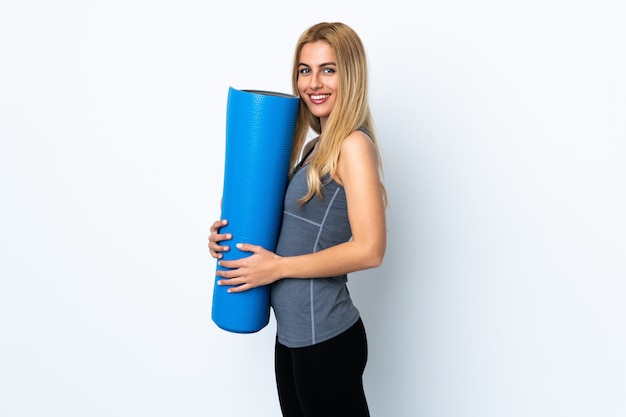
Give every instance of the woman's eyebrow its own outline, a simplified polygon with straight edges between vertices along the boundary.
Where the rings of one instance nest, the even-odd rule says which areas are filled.
[[[336,66],[336,63],[332,62],[327,62],[325,63],[319,64],[318,67],[332,66]],[[299,63],[298,66],[302,66],[311,67],[311,66],[305,63]]]

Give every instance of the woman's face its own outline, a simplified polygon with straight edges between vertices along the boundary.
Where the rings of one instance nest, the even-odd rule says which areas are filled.
[[[298,80],[297,84],[300,97],[302,98],[313,115],[321,119],[322,128],[335,104],[339,81],[336,62],[334,53],[330,45],[323,40],[304,44],[301,50],[298,68]]]

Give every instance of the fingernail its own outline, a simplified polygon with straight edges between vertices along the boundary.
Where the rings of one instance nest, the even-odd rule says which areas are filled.
[[[240,248],[244,245],[241,243],[237,243],[236,246],[238,248]]]

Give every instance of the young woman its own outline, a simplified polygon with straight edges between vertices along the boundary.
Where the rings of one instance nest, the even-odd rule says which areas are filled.
[[[381,162],[368,101],[366,55],[360,38],[350,27],[341,23],[319,23],[304,31],[296,46],[292,80],[294,92],[301,100],[294,138],[290,179],[285,198],[283,219],[276,252],[243,242],[236,245],[252,255],[239,260],[221,261],[223,251],[230,250],[224,243],[236,237],[218,232],[227,219],[212,224],[208,245],[211,255],[229,270],[219,272],[219,285],[229,286],[231,292],[245,291],[261,285],[271,285],[271,302],[277,325],[275,356],[276,379],[281,408],[284,416],[369,416],[361,378],[367,359],[367,341],[363,323],[346,287],[347,273],[380,266],[386,247],[386,227],[385,216],[386,192],[381,180]],[[310,128],[319,135],[304,145]]]

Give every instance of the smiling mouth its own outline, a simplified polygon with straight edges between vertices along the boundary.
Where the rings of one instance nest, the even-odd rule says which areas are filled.
[[[330,96],[330,94],[319,94],[315,95],[310,95],[310,98],[312,102],[321,102],[329,98]]]

